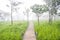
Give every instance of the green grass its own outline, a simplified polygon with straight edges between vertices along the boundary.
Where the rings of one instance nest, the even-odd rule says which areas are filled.
[[[37,40],[60,40],[60,22],[54,22],[50,25],[46,22],[40,22],[40,23],[39,27],[37,21],[35,24],[35,28],[36,36]]]
[[[25,22],[13,22],[15,23],[11,26],[9,22],[5,22],[1,24],[0,22],[0,40],[22,40],[23,38],[24,33],[27,27],[27,23]]]

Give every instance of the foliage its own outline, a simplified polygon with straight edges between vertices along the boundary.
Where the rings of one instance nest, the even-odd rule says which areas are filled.
[[[48,7],[45,5],[40,5],[36,4],[31,7],[31,9],[33,10],[31,11],[35,13],[38,19],[38,26],[39,24],[39,18],[41,15],[43,13],[47,11],[48,11]]]
[[[60,22],[53,22],[51,25],[46,22],[44,23],[45,22],[41,23],[40,22],[39,28],[36,22],[35,25],[35,30],[37,34],[36,33],[37,40],[60,40]]]
[[[49,5],[47,6],[52,6],[50,5],[54,6],[55,4],[55,6],[60,5],[60,0],[43,0]]]
[[[49,10],[49,21],[50,25],[52,22],[53,16],[55,21],[55,16],[53,15],[57,15],[57,8],[58,10],[57,6],[60,5],[60,1],[58,0],[44,0],[48,6]]]
[[[48,11],[48,7],[45,5],[40,5],[36,4],[31,7],[32,11],[33,12],[39,15],[40,14],[45,12]]]
[[[27,23],[25,22],[20,22],[22,23],[16,22],[12,25],[12,26],[8,24],[5,25],[5,23],[3,24],[1,24],[0,29],[1,27],[0,32],[0,40],[22,40],[24,33],[27,27]]]

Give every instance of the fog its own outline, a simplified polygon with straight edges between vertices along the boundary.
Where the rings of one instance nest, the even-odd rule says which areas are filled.
[[[18,6],[16,6],[19,9],[16,11],[13,12],[13,18],[14,20],[27,20],[27,16],[26,15],[24,15],[23,10],[25,12],[25,8],[29,8],[30,9],[30,13],[29,13],[29,20],[37,20],[37,18],[35,14],[36,14],[31,11],[30,7],[35,4],[39,4],[39,5],[47,4],[43,0],[13,0],[17,2],[22,2],[22,4],[20,4]],[[3,10],[4,12],[8,12],[8,14],[11,14],[11,5],[9,0],[0,0],[0,10]],[[49,15],[48,12],[43,13],[43,15],[40,16],[40,20],[48,20],[48,18],[49,16],[48,16]],[[7,17],[6,21],[7,19],[10,20],[10,17]],[[8,6],[8,7],[7,7]],[[26,14],[26,13],[25,13]]]

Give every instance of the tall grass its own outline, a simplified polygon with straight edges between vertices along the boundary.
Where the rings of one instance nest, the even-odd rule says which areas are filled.
[[[41,22],[39,26],[38,25],[36,21],[35,25],[35,29],[36,35],[37,40],[60,40],[60,22],[59,21],[57,22],[53,22],[51,25],[46,22]]]
[[[12,24],[11,26],[10,23],[6,23],[0,24],[1,25],[0,28],[0,40],[22,40],[23,38],[24,33],[27,27],[27,23],[25,22],[14,22],[13,26]]]

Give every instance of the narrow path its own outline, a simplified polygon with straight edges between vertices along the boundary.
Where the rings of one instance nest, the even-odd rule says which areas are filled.
[[[34,26],[33,22],[30,22],[26,32],[25,32],[23,40],[36,40],[36,37],[34,31]]]

